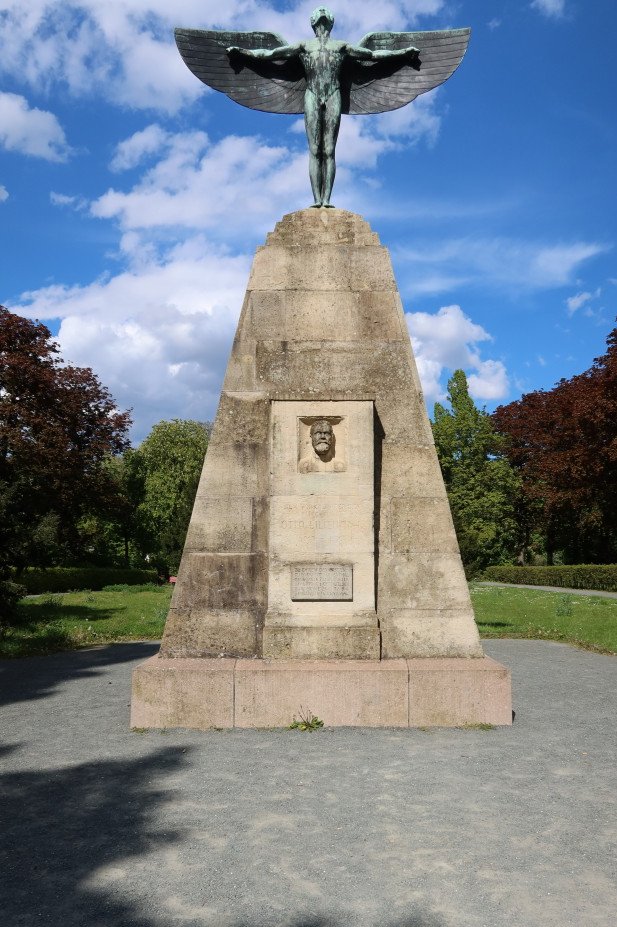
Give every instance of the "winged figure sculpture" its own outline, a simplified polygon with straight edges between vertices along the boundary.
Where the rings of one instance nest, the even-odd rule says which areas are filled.
[[[311,15],[311,24],[316,38],[289,44],[280,34],[264,32],[235,32],[176,29],[175,36],[179,51],[188,68],[204,83],[250,109],[282,114],[304,114],[309,150],[309,169],[315,207],[329,207],[335,175],[335,150],[342,114],[373,114],[398,109],[447,80],[460,64],[468,45],[470,29],[416,32],[371,32],[356,45],[330,39],[335,17],[326,7],[319,7]]]

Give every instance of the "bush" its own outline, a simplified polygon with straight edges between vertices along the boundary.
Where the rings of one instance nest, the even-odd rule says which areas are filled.
[[[16,604],[26,593],[25,587],[14,582],[0,579],[0,622],[12,617],[14,613]]]
[[[139,585],[156,583],[158,578],[155,570],[103,568],[88,567],[82,568],[70,568],[55,567],[46,569],[29,569],[23,572],[18,578],[19,583],[24,586],[27,594],[55,593],[76,590],[90,590],[97,591],[108,585]]]
[[[585,589],[617,592],[617,564],[603,565],[540,566],[490,566],[484,572],[482,578],[486,580],[505,583]]]

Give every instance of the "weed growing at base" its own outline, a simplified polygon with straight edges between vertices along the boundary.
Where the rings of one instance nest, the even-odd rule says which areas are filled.
[[[292,722],[289,726],[289,730],[314,731],[324,727],[324,722],[312,713],[311,711],[305,710],[301,707],[299,711],[300,718],[298,719],[294,718]]]

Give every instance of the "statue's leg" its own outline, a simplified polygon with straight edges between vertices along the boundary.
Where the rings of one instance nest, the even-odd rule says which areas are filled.
[[[322,178],[323,187],[322,206],[331,207],[330,200],[336,172],[335,155],[335,149],[340,127],[342,106],[340,92],[335,92],[328,99],[325,106],[323,140],[323,158],[324,164]]]
[[[321,206],[322,198],[322,133],[321,129],[322,115],[322,108],[311,91],[307,90],[305,97],[305,106],[304,110],[306,131],[309,148],[309,172],[315,207]]]

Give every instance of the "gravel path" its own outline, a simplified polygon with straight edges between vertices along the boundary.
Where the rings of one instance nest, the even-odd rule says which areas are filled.
[[[491,730],[324,730],[313,734],[283,731],[129,733],[128,716],[131,668],[155,650],[151,644],[118,645],[48,657],[0,662],[1,802],[0,870],[2,923],[10,927],[269,927],[277,924],[304,927],[613,927],[615,910],[617,659],[543,641],[489,641],[485,650],[513,670],[516,719],[512,728]]]

